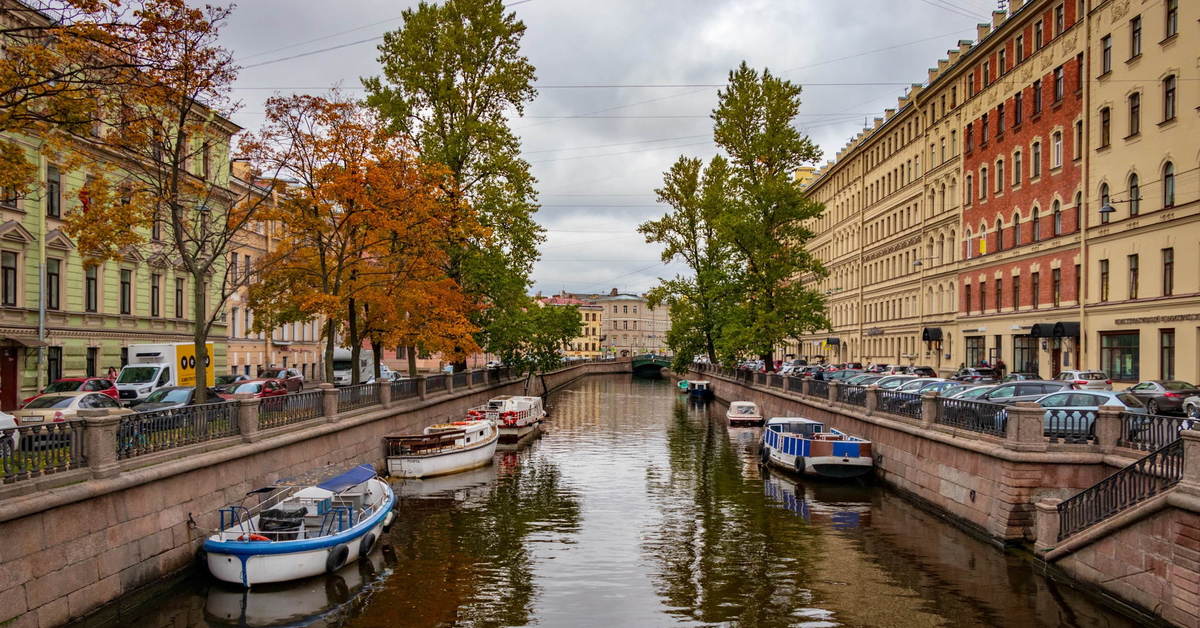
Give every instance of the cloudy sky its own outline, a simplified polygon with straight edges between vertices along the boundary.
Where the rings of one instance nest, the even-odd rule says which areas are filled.
[[[831,157],[868,120],[894,104],[909,83],[924,81],[928,68],[960,39],[973,38],[975,22],[987,21],[993,0],[508,0],[527,28],[522,48],[537,69],[539,96],[513,124],[540,185],[542,208],[537,217],[549,234],[534,274],[535,289],[548,294],[560,291],[644,291],[680,268],[660,264],[658,248],[645,243],[635,231],[637,223],[661,214],[653,193],[663,173],[681,154],[707,158],[714,154],[709,116],[728,71],[744,60],[757,68],[767,68],[805,86],[799,124]],[[357,91],[360,77],[376,75],[378,36],[401,25],[400,12],[416,0],[243,0],[224,30],[223,41],[243,68],[235,92],[243,107],[233,119],[248,129],[262,122],[262,102],[273,93],[322,92],[334,85]]]

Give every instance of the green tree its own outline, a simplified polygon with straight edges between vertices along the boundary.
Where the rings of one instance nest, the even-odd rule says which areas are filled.
[[[475,208],[486,233],[449,249],[445,272],[471,296],[486,304],[475,314],[481,340],[510,335],[494,328],[509,321],[503,314],[523,305],[529,277],[543,233],[532,217],[536,210],[534,183],[528,164],[519,157],[520,142],[509,126],[508,113],[523,114],[525,105],[534,98],[535,69],[519,49],[526,26],[498,0],[447,0],[439,5],[425,2],[403,12],[403,27],[387,34],[379,47],[382,76],[364,79],[369,103],[393,129],[417,139],[424,160],[444,164],[450,170],[452,187],[444,191],[452,201],[462,200]]]
[[[497,354],[505,364],[527,375],[527,380],[562,365],[563,353],[573,339],[581,335],[583,324],[578,308],[571,306],[540,306],[527,297],[524,306],[500,311],[495,314],[496,323],[488,338],[491,351]],[[543,376],[543,392],[548,391]]]

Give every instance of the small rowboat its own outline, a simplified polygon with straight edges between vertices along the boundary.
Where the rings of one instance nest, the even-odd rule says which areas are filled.
[[[795,417],[776,417],[768,420],[762,437],[761,450],[762,462],[798,473],[837,479],[853,478],[869,474],[873,469],[872,442],[832,429],[826,431],[823,423],[805,418]]]
[[[754,402],[744,401],[735,401],[730,403],[726,416],[728,423],[732,426],[754,426],[761,425],[763,421],[762,415],[757,406]]]
[[[384,436],[385,452],[390,476],[400,478],[422,478],[456,473],[491,464],[499,439],[499,431],[494,421],[484,419],[463,421],[429,426],[419,435]]]
[[[265,496],[257,506],[233,505],[220,510],[220,530],[206,539],[202,550],[210,573],[219,580],[248,587],[258,584],[291,581],[336,571],[345,565],[367,556],[394,516],[395,496],[389,484],[377,476],[373,466],[363,464],[342,473],[315,472],[311,476],[282,481],[273,486],[255,490],[248,494]]]
[[[489,419],[496,422],[499,428],[500,442],[507,443],[519,442],[536,433],[546,415],[541,397],[504,395],[489,400],[486,404],[470,409],[467,414],[467,420]]]

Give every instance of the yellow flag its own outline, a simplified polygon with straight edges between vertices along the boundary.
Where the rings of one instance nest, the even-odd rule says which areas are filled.
[[[981,235],[979,243],[979,252],[982,256],[987,253],[987,239],[986,235]]]

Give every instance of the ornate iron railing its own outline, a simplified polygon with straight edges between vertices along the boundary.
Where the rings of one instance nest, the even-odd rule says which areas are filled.
[[[1139,414],[1122,412],[1120,416],[1121,433],[1118,437],[1118,445],[1147,452],[1157,450],[1179,438],[1180,430],[1200,428],[1200,421],[1189,417],[1179,417]]]
[[[922,402],[920,393],[903,392],[891,390],[880,390],[878,400],[879,410],[890,413],[917,419],[922,419]]]
[[[117,459],[126,459],[223,437],[239,434],[234,403],[221,402],[136,413],[122,416],[117,431]]]
[[[403,379],[391,382],[391,398],[395,400],[416,397],[418,394],[417,383],[417,379]]]
[[[809,380],[809,395],[817,397],[827,399],[829,394],[829,382],[824,380]],[[797,386],[800,385],[801,378],[792,378],[797,381]]]
[[[1070,409],[1051,409],[1044,410],[1044,432],[1049,441],[1076,444],[1083,444],[1095,442],[1095,424],[1098,414],[1096,410]]]
[[[469,374],[464,371],[453,373],[453,385],[456,390],[467,387]]]
[[[379,389],[377,385],[372,383],[342,387],[338,389],[338,400],[337,409],[339,413],[358,409],[379,404]]]
[[[482,370],[476,370],[471,372],[471,380],[473,385],[479,385],[485,383],[486,371]]]
[[[7,484],[86,466],[83,443],[83,422],[78,420],[67,421],[0,429],[0,483]]]
[[[1060,518],[1058,537],[1059,541],[1113,516],[1135,505],[1162,493],[1180,481],[1183,472],[1184,452],[1182,440],[1177,439],[1120,470],[1094,485],[1058,504],[1057,508]]]
[[[799,393],[803,393],[803,381],[801,378],[793,377],[786,377],[786,389],[791,392]]]
[[[428,376],[425,381],[426,383],[426,392],[432,392],[446,390],[446,378],[445,374],[438,374],[436,375]],[[510,370],[506,368],[505,370]]]
[[[838,402],[865,407],[866,403],[867,388],[862,386],[847,385],[843,385],[838,388],[837,397]]]
[[[766,373],[755,373],[754,382],[759,385],[765,385],[766,381]]]
[[[279,396],[261,398],[258,413],[258,424],[260,429],[268,429],[293,424],[323,416],[323,398],[324,392],[320,390],[306,391]]]
[[[1006,435],[1007,421],[1007,409],[1004,405],[978,401],[949,398],[939,398],[940,410],[939,415],[934,419],[936,423],[976,432],[1003,437]]]
[[[783,378],[780,374],[773,373],[769,375],[768,381],[771,387],[779,388],[783,388]]]

